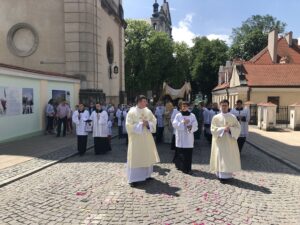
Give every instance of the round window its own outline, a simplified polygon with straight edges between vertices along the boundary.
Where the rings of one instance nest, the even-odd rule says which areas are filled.
[[[9,30],[7,37],[7,44],[10,51],[15,55],[23,57],[29,56],[35,52],[38,46],[38,35],[34,28],[30,25],[25,23],[19,23],[15,25]]]
[[[111,38],[110,37],[107,41],[106,49],[107,51],[107,57],[109,64],[112,64],[114,60],[114,54],[113,43]]]

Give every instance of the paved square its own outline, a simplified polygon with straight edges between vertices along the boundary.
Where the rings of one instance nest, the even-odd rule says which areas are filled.
[[[255,225],[284,224],[293,225],[300,224],[300,175],[288,167],[267,156],[247,144],[242,155],[242,163],[243,171],[235,174],[235,180],[230,184],[221,184],[209,170],[209,147],[205,142],[200,144],[194,149],[193,168],[194,172],[193,176],[183,174],[175,169],[174,165],[170,163],[174,152],[170,150],[168,145],[159,145],[159,151],[162,163],[155,166],[154,180],[144,182],[136,188],[131,188],[126,182],[125,174],[126,146],[123,140],[113,140],[113,151],[104,156],[95,156],[91,150],[83,157],[76,156],[4,187],[0,189],[0,224],[126,224],[160,224],[164,225],[175,224],[211,225],[215,224],[232,225],[250,224]]]

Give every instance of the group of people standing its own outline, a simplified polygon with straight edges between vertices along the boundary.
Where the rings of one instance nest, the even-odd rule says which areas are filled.
[[[91,132],[94,139],[94,151],[96,155],[103,154],[111,150],[110,140],[112,133],[112,122],[109,118],[108,112],[102,108],[101,103],[96,103],[95,108],[84,109],[86,108],[83,104],[79,104],[79,108],[73,113],[72,120],[76,125],[76,130],[78,147],[78,151],[81,156],[86,152],[87,144],[88,133]]]
[[[224,100],[220,102],[220,110],[217,103],[213,104],[212,108],[206,107],[202,104],[191,109],[188,102],[181,101],[177,107],[172,107],[168,104],[164,107],[159,103],[153,113],[147,107],[147,100],[145,96],[139,96],[137,99],[137,105],[129,110],[126,121],[126,127],[128,132],[129,140],[127,162],[127,171],[128,183],[132,186],[136,186],[138,182],[150,179],[154,164],[160,161],[152,133],[156,133],[156,140],[159,144],[163,139],[166,143],[171,142],[171,147],[175,152],[173,161],[177,169],[187,174],[192,174],[192,158],[195,140],[200,138],[203,128],[204,130],[204,135],[211,144],[210,171],[215,173],[222,183],[226,182],[232,178],[232,173],[241,169],[240,156],[240,152],[246,139],[248,133],[249,111],[243,108],[242,101],[238,100],[235,108],[230,110],[228,101]]]
[[[120,104],[117,110],[110,107],[104,109],[99,102],[94,106],[87,108],[82,104],[79,104],[77,109],[72,113],[72,120],[76,127],[78,151],[81,156],[86,152],[88,133],[93,132],[95,154],[103,154],[111,150],[110,138],[114,119],[117,119],[119,138],[126,137],[128,143],[127,160],[127,173],[128,183],[132,186],[136,186],[138,182],[150,179],[153,171],[153,165],[160,161],[156,146],[156,143],[162,142],[169,143],[174,152],[174,156],[173,161],[177,169],[186,174],[192,174],[192,158],[195,141],[200,139],[202,131],[204,129],[204,135],[211,146],[210,171],[216,173],[217,178],[223,183],[232,178],[232,173],[241,169],[240,157],[240,153],[248,134],[248,124],[250,117],[248,110],[243,107],[242,101],[238,100],[234,109],[229,109],[229,102],[226,100],[222,100],[219,105],[215,103],[206,107],[201,103],[191,108],[188,102],[180,101],[177,107],[173,107],[173,103],[169,102],[164,106],[159,102],[157,106],[152,112],[148,107],[148,102],[146,97],[142,95],[137,97],[136,106],[130,107]],[[65,109],[60,111],[60,114],[67,113]],[[156,137],[156,142],[154,140],[154,133]]]
[[[56,126],[56,136],[60,138],[61,132],[62,127],[63,125],[62,136],[64,136],[65,137],[68,130],[71,133],[73,129],[71,117],[72,117],[72,110],[70,106],[67,101],[64,100],[58,104],[55,104],[54,100],[50,99],[47,104],[45,112],[46,112],[46,116],[47,122],[45,134],[54,134],[54,129]]]

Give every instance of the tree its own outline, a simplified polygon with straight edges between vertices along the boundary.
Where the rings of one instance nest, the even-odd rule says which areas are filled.
[[[191,79],[191,74],[190,70],[191,62],[191,50],[187,44],[183,42],[176,42],[178,43],[174,43],[173,48],[174,48],[173,52],[174,60],[174,64],[172,74],[167,82],[173,87],[176,88],[181,88],[185,81],[190,81]]]
[[[125,50],[125,79],[126,91],[130,100],[131,100],[138,94],[146,94],[147,90],[151,90],[156,96],[160,96],[164,81],[166,81],[173,86],[177,87],[181,87],[185,80],[189,79],[190,69],[190,51],[187,45],[182,43],[174,43],[166,33],[154,31],[152,27],[145,21],[131,20],[127,20],[128,26],[125,32],[125,39],[126,43]]]
[[[224,64],[228,57],[227,53],[228,47],[224,41],[218,40],[209,40],[205,37],[196,37],[194,40],[194,46],[191,50],[192,63],[191,67],[192,83],[193,93],[197,93],[200,92],[204,95],[208,96],[209,100],[211,97],[211,90],[217,85],[218,81],[218,72],[219,66]]]
[[[144,77],[144,87],[148,90],[152,90],[158,97],[161,93],[163,84],[164,81],[169,79],[172,75],[172,67],[174,63],[173,58],[173,42],[166,33],[160,32],[154,32],[149,38],[147,45],[146,52],[146,62],[145,73],[146,77]]]
[[[254,15],[243,22],[241,27],[235,28],[232,31],[231,40],[232,38],[232,45],[229,51],[229,54],[232,59],[238,59],[249,60],[258,53],[265,47],[267,46],[268,38],[268,33],[275,29],[280,33],[284,32],[286,25],[286,23],[280,21],[270,15],[260,16],[262,15]]]
[[[127,20],[128,27],[125,31],[125,85],[129,98],[135,95],[143,90],[143,82],[141,82],[144,78],[145,74],[146,54],[147,42],[149,41],[149,37],[152,35],[153,31],[152,27],[145,21],[135,20]]]

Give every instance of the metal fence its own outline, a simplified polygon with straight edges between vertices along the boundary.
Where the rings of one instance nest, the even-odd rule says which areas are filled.
[[[249,124],[252,125],[257,125],[257,105],[250,105],[249,109],[250,111],[250,119]]]
[[[287,106],[279,106],[278,108],[277,106],[276,117],[276,124],[280,125],[284,125],[288,126],[289,122],[290,124],[290,120],[289,107]]]
[[[276,110],[276,122],[277,126],[282,127],[288,127],[288,126],[290,122],[290,113],[289,106],[278,106]],[[256,105],[250,105],[249,109],[250,111],[250,119],[249,124],[253,125],[257,125],[258,115],[258,106]]]

